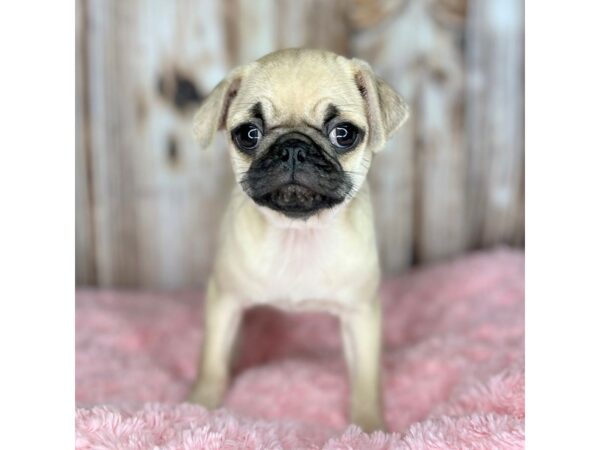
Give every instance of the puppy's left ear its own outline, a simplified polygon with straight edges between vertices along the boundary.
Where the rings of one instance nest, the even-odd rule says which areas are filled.
[[[217,131],[225,128],[228,111],[232,101],[236,96],[241,83],[245,68],[239,67],[233,71],[215,87],[202,103],[193,120],[193,133],[202,148],[208,147],[212,142]]]
[[[369,145],[373,152],[379,151],[392,134],[409,119],[409,109],[406,103],[393,89],[390,85],[380,78],[375,75],[369,64],[364,61],[357,59],[352,59],[355,69],[355,80],[358,89],[366,104],[369,127]]]

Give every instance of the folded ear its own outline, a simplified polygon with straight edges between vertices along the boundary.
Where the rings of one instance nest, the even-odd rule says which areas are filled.
[[[196,138],[202,148],[206,148],[212,143],[215,133],[225,127],[228,111],[232,101],[237,94],[242,78],[242,68],[236,69],[218,84],[205,99],[196,113],[193,120],[193,131]]]
[[[369,142],[370,148],[375,152],[380,150],[388,139],[409,117],[409,108],[405,101],[394,91],[392,87],[383,80],[375,75],[368,63],[358,59],[351,60],[355,66],[355,79],[358,89],[366,103],[370,137]]]

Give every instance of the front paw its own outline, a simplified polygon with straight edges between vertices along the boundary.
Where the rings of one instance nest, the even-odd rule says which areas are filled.
[[[362,414],[358,414],[352,418],[352,422],[356,425],[360,427],[365,433],[371,433],[375,431],[381,431],[386,432],[386,426],[383,419],[381,414],[377,413],[364,413]]]
[[[188,402],[199,404],[208,409],[215,409],[221,406],[225,388],[205,383],[198,382],[194,387],[191,393],[188,397]]]

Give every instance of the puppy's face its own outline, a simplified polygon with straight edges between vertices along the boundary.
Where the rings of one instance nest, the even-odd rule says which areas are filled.
[[[237,69],[213,91],[195,118],[195,131],[201,142],[207,146],[217,128],[225,128],[230,138],[231,158],[236,179],[246,193],[256,204],[288,217],[304,219],[347,202],[359,191],[369,169],[373,153],[380,149],[387,138],[407,117],[406,106],[387,84],[375,78],[367,64],[322,51],[293,49],[273,53],[249,65]]]

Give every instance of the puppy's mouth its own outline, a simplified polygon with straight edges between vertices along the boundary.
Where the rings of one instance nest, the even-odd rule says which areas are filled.
[[[258,204],[282,213],[291,218],[305,218],[317,212],[322,209],[330,208],[342,202],[344,198],[327,195],[317,192],[306,186],[296,183],[288,183],[277,188],[261,196],[253,197],[254,201]]]
[[[291,218],[307,218],[320,210],[332,207],[343,202],[352,189],[352,184],[338,160],[329,155],[308,136],[298,132],[291,132],[283,135],[257,157],[253,161],[241,182],[243,189],[258,205],[264,206],[281,213]]]

